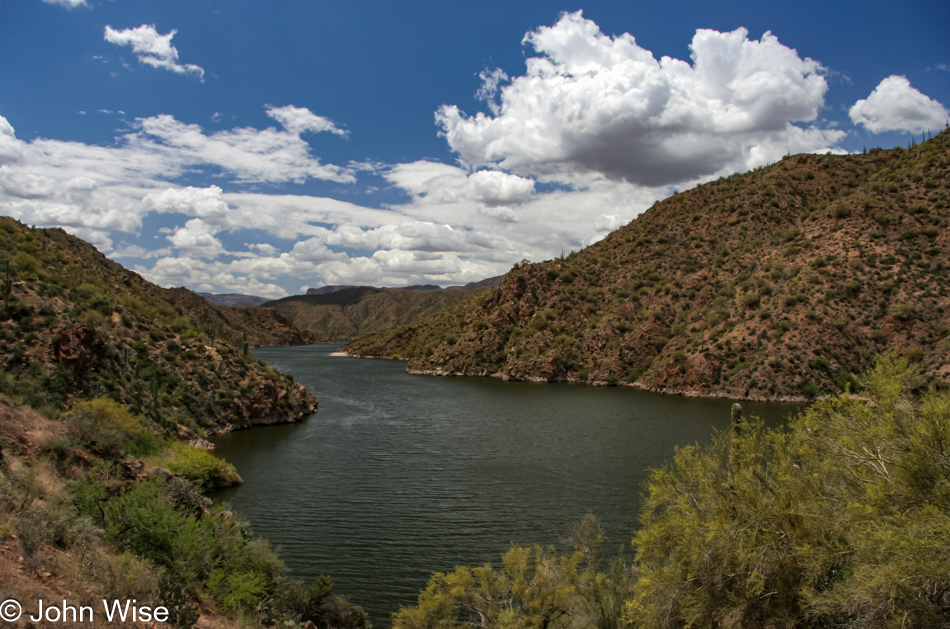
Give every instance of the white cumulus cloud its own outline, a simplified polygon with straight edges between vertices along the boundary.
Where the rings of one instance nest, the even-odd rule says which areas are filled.
[[[863,126],[873,133],[880,133],[890,131],[900,131],[919,133],[929,130],[938,131],[944,127],[950,115],[946,107],[912,87],[909,80],[903,76],[893,75],[883,79],[867,98],[859,100],[850,108],[849,114],[852,121]]]
[[[167,237],[172,246],[180,250],[180,255],[187,257],[202,257],[212,259],[225,252],[223,245],[215,235],[218,229],[199,218],[193,218],[185,223],[184,227],[177,229],[172,235]]]
[[[16,137],[14,128],[4,117],[0,116],[0,165],[18,162],[22,156],[23,148],[23,144]]]
[[[438,162],[421,160],[416,162],[395,165],[383,173],[385,178],[398,187],[414,195],[419,203],[427,204],[450,203],[467,203],[473,207],[479,204],[492,207],[515,205],[528,201],[534,192],[535,183],[532,179],[495,170],[481,170],[471,173],[462,168]]]
[[[204,69],[194,64],[178,64],[179,52],[170,42],[178,30],[172,30],[166,35],[159,34],[154,25],[143,25],[139,27],[117,31],[106,25],[104,39],[109,42],[121,46],[131,46],[134,53],[140,62],[154,67],[168,70],[180,74],[193,74],[203,81],[204,77]]]
[[[228,204],[223,199],[223,190],[217,186],[211,186],[207,188],[198,188],[189,186],[184,188],[170,188],[158,193],[151,193],[144,196],[143,202],[147,208],[160,212],[174,212],[198,217],[211,224],[222,225],[229,214]]]
[[[499,87],[502,75],[483,72],[482,98],[492,98],[497,91],[501,104],[491,107],[494,115],[466,115],[453,105],[444,105],[437,113],[437,121],[449,145],[466,165],[499,167],[517,174],[570,183],[584,182],[592,173],[647,186],[680,184],[753,167],[788,153],[829,149],[844,136],[843,132],[796,124],[816,121],[827,89],[820,63],[800,56],[767,31],[759,40],[750,40],[745,28],[726,33],[698,29],[690,46],[692,63],[667,57],[657,60],[628,34],[610,38],[579,12],[564,14],[556,24],[527,34],[524,40],[542,56],[528,59],[526,73]]]

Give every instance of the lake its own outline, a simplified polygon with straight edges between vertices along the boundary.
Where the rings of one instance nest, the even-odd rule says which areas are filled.
[[[234,464],[245,481],[242,486],[215,493],[251,521],[254,531],[278,546],[291,575],[310,580],[321,574],[332,575],[338,591],[366,609],[376,627],[389,626],[389,615],[401,606],[412,605],[433,571],[449,571],[459,565],[497,564],[510,544],[559,544],[588,511],[597,516],[607,535],[606,548],[629,548],[638,515],[642,487],[651,469],[669,462],[677,445],[710,442],[714,431],[728,429],[731,401],[656,395],[630,388],[506,382],[493,378],[447,378],[407,375],[404,362],[329,356],[340,343],[253,350],[255,357],[293,375],[319,399],[319,412],[303,422],[235,432],[215,438],[216,452]],[[770,425],[778,424],[799,405],[744,402],[746,415],[759,415]]]

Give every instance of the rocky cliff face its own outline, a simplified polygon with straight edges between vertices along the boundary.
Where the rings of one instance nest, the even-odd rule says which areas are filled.
[[[407,358],[410,373],[489,375],[511,379],[583,382],[598,385],[627,384],[659,392],[755,399],[801,399],[854,386],[853,375],[870,368],[880,352],[896,351],[920,363],[920,385],[947,386],[950,369],[950,274],[947,261],[950,241],[950,135],[946,132],[911,150],[873,151],[865,155],[836,156],[798,155],[766,168],[709,183],[667,199],[595,245],[563,259],[515,267],[490,296],[476,296],[410,327],[362,338],[343,348],[354,355]]]

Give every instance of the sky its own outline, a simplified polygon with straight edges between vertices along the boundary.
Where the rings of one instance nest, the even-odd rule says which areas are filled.
[[[748,2],[743,1],[483,2],[478,3],[377,0],[0,0],[0,212],[30,225],[64,228],[158,285],[277,298],[332,284],[401,286],[424,283],[458,285],[505,273],[516,261],[549,259],[594,243],[675,191],[804,152],[852,152],[904,144],[942,130],[950,119],[950,3],[944,0]]]

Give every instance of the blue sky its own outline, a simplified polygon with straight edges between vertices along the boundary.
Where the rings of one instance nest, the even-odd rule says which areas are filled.
[[[547,259],[594,242],[673,191],[776,160],[788,153],[842,151],[909,143],[912,134],[943,129],[950,103],[950,2],[604,2],[565,4],[546,2],[360,2],[213,0],[0,0],[0,212],[31,224],[63,227],[158,284],[277,297],[325,284],[459,284],[502,273],[519,259]]]

